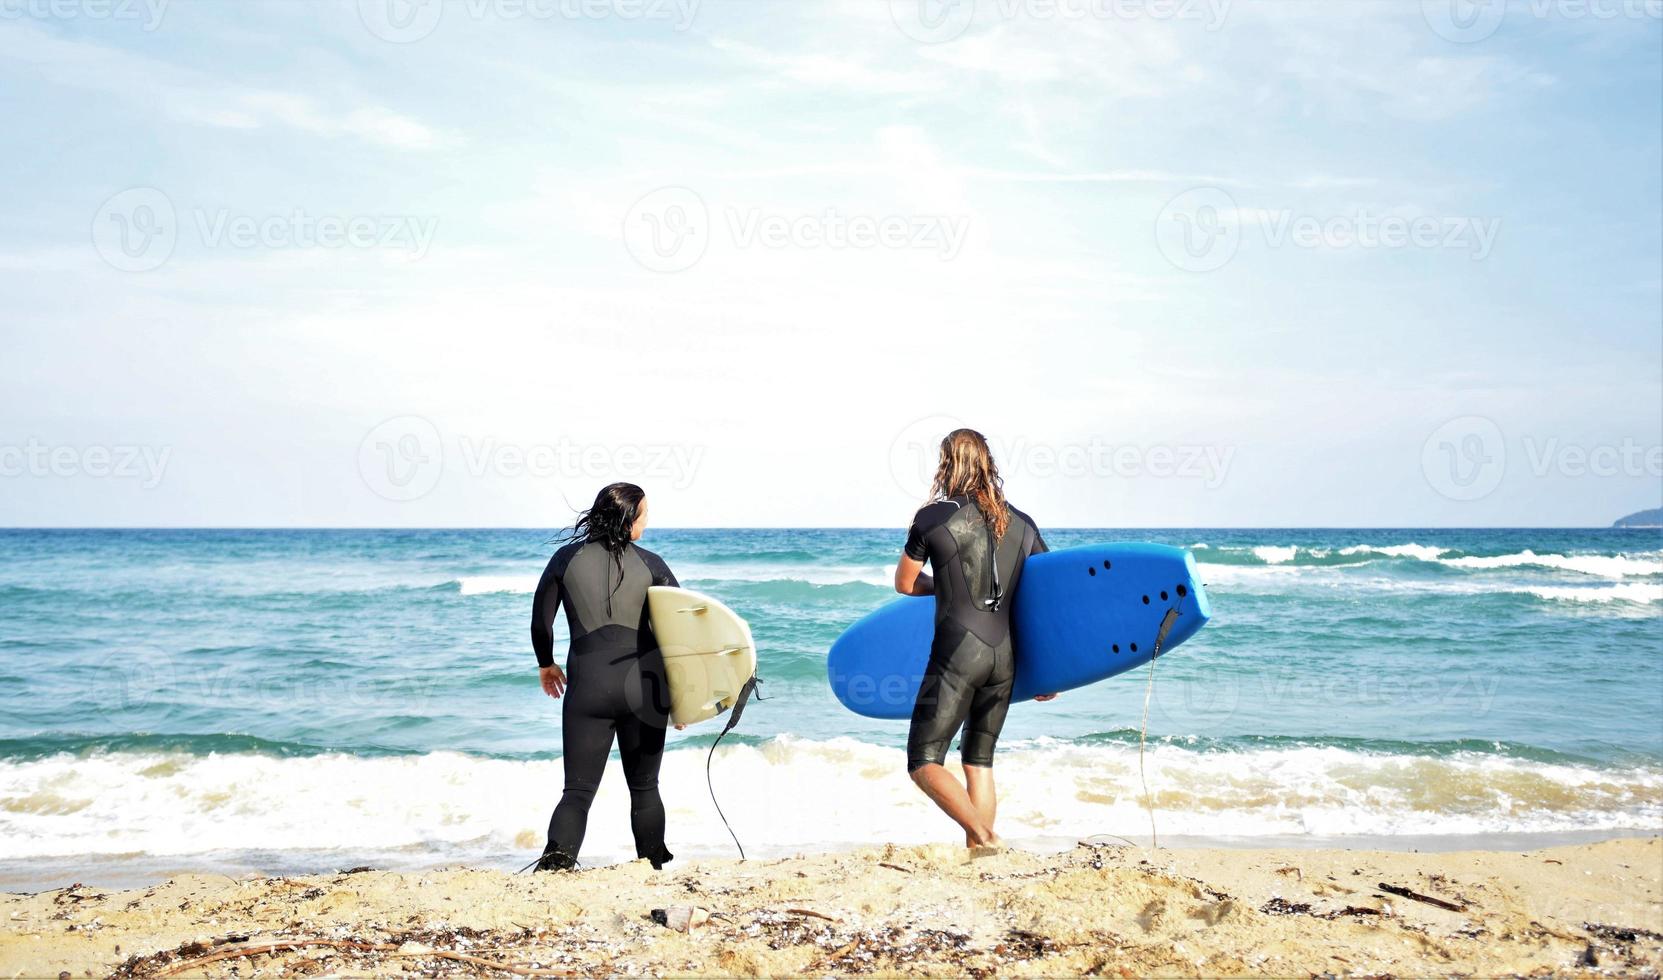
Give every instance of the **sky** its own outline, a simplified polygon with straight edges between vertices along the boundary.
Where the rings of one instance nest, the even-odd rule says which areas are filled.
[[[561,526],[609,480],[642,483],[659,526],[903,526],[923,497],[935,441],[958,424],[988,433],[1013,500],[1045,526],[1598,526],[1663,499],[1663,0],[704,0],[0,0],[0,177],[0,526]]]

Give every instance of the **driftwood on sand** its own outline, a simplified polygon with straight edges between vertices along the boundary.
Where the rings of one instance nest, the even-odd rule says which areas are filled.
[[[213,954],[183,961],[150,976],[158,980],[201,968],[214,962],[316,947],[327,947],[388,954],[392,956],[428,956],[476,965],[523,976],[568,977],[575,975],[568,971],[555,971],[521,966],[448,950],[427,949],[402,951],[399,944],[379,943],[321,938],[300,938],[224,948]]]
[[[1397,886],[1382,882],[1376,886],[1381,890],[1390,894],[1409,899],[1453,912],[1464,912],[1468,910],[1465,906],[1414,891],[1405,887]]]

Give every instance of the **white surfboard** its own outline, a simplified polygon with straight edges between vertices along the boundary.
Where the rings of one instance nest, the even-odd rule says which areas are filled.
[[[756,651],[748,623],[719,601],[691,590],[655,585],[646,591],[651,624],[665,661],[671,700],[671,722],[687,726],[713,717],[731,707],[746,682],[756,673]]]

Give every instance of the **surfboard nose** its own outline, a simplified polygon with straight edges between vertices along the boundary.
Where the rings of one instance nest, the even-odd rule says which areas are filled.
[[[1195,609],[1203,623],[1211,618],[1210,602],[1204,585],[1201,581],[1192,552],[1186,549],[1183,554],[1184,565],[1193,595]]]
[[[1167,650],[1192,636],[1202,628],[1212,615],[1209,599],[1204,586],[1200,581],[1193,555],[1188,549],[1182,549],[1182,555],[1184,582],[1182,586],[1189,594],[1180,596],[1178,607],[1180,615],[1167,640]]]

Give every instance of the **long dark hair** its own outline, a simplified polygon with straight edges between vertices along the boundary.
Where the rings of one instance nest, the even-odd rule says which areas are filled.
[[[631,533],[639,513],[639,507],[646,493],[637,484],[618,482],[603,487],[597,494],[591,507],[580,514],[571,528],[560,535],[559,539],[569,541],[581,540],[602,545],[612,556],[619,576],[608,593],[606,604],[607,615],[612,615],[612,598],[623,583],[622,557],[624,551],[631,541]]]
[[[619,482],[604,486],[597,494],[591,507],[580,514],[572,527],[560,536],[560,540],[581,540],[600,544],[618,558],[631,540],[631,532],[639,513],[639,506],[645,495],[643,488],[631,483]]]
[[[985,437],[974,429],[960,428],[948,434],[941,442],[938,466],[932,485],[932,500],[960,495],[972,497],[996,537],[1001,540],[1009,525],[1009,509],[1003,493],[1003,483]]]

